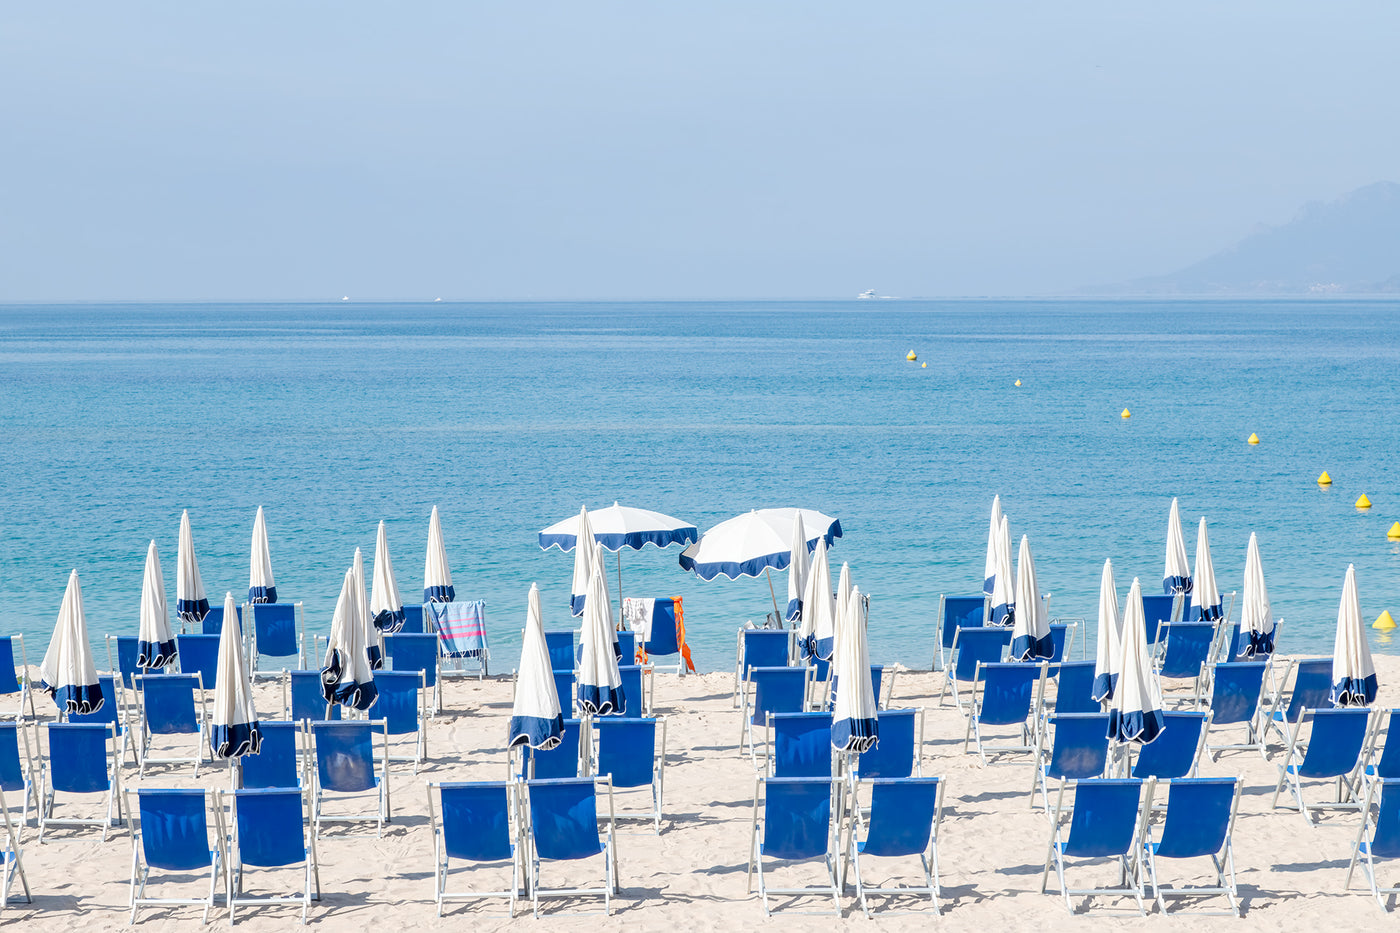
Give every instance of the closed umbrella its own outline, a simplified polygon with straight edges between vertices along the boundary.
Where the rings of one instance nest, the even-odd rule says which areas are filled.
[[[1223,616],[1222,601],[1216,581],[1210,550],[1206,519],[1202,517],[1199,526],[1195,560],[1195,569],[1191,596],[1192,618],[1212,622],[1219,621]]]
[[[184,621],[191,624],[199,624],[209,612],[209,604],[202,581],[195,552],[188,510],[182,512],[177,557],[177,590],[176,613]]]
[[[1000,530],[1000,525],[1003,513],[999,495],[995,495],[991,510],[990,521],[984,570],[984,595],[993,596],[997,567],[997,541]]]
[[[803,658],[810,659],[830,660],[834,646],[835,622],[836,610],[826,544],[824,538],[818,538],[812,556],[812,563],[808,577],[799,637]]]
[[[424,603],[442,603],[455,601],[455,593],[448,564],[438,510],[435,504],[430,517],[429,534],[425,562],[423,598]]]
[[[1024,534],[1020,542],[1017,572],[1016,605],[1019,610],[1015,613],[1010,650],[1012,660],[1029,661],[1051,658],[1055,651],[1045,604],[1041,596],[1028,537]]]
[[[1095,674],[1092,690],[1092,699],[1101,702],[1112,698],[1121,672],[1123,627],[1116,594],[1116,584],[1111,560],[1105,560],[1102,573],[1099,598]]]
[[[375,625],[369,609],[369,602],[366,591],[363,559],[361,549],[356,547],[352,567],[355,577],[356,600],[361,614],[361,623],[367,655],[369,659],[371,670],[383,669],[384,653],[384,644],[381,630]]]
[[[323,693],[328,703],[337,704],[360,710],[368,710],[377,698],[377,688],[374,681],[364,640],[364,628],[356,590],[354,567],[346,570],[341,591],[335,608],[327,648],[326,665],[321,671]]]
[[[1242,596],[1241,633],[1245,636],[1242,646],[1242,653],[1249,657],[1266,658],[1272,655],[1274,648],[1276,623],[1268,596],[1256,534],[1250,533]]]
[[[1114,690],[1110,706],[1108,738],[1119,743],[1151,744],[1165,728],[1160,692],[1153,669],[1146,640],[1145,613],[1142,602],[1140,581],[1135,578],[1128,594],[1125,606],[1119,680]]]
[[[1369,646],[1363,630],[1354,566],[1348,565],[1340,604],[1334,645],[1331,698],[1334,705],[1340,707],[1367,707],[1374,701],[1378,687],[1376,674]]]
[[[251,683],[242,652],[237,625],[224,625],[220,631],[210,738],[214,758],[231,759],[260,752],[261,736],[253,701]],[[224,606],[225,619],[235,619],[236,609],[232,592],[226,594]]]
[[[831,743],[835,750],[850,753],[866,752],[878,744],[878,714],[871,676],[867,638],[868,604],[858,587],[853,587],[844,610],[838,615],[835,652],[832,664],[834,680],[834,697],[832,708]]]
[[[602,567],[594,566],[583,614],[577,691],[580,707],[586,714],[597,715],[626,711],[626,700],[620,679],[613,637],[614,625]]]
[[[839,641],[839,627],[842,621],[842,614],[848,609],[850,597],[853,587],[849,563],[843,562],[839,575],[835,594],[836,620],[835,627],[836,637]]]
[[[583,614],[588,592],[592,579],[594,549],[591,544],[596,541],[591,528],[591,522],[586,507],[581,507],[577,521],[575,542],[582,540],[590,546],[576,547],[571,592],[570,610],[572,616],[577,617]]]
[[[527,614],[508,736],[508,747],[522,745],[541,750],[551,750],[560,744],[563,727],[563,717],[544,634],[540,594],[537,585],[532,584],[527,601]]]
[[[789,567],[788,598],[786,617],[789,622],[798,621],[802,615],[807,576],[810,571],[810,559],[803,519],[799,512],[793,523],[793,535],[790,548],[791,554]]]
[[[606,601],[608,625],[607,629],[616,658],[620,663],[622,656],[621,648],[618,637],[618,631],[613,613],[610,595],[607,589],[607,577],[602,545],[595,542],[593,547],[594,553],[592,560],[592,566],[598,573],[601,580],[602,594]]]
[[[81,589],[77,572],[73,570],[70,574],[52,637],[40,668],[41,689],[52,697],[61,713],[85,715],[100,711],[104,699],[98,680],[86,626]]]
[[[162,668],[176,659],[176,643],[171,631],[161,568],[156,543],[153,539],[149,544],[145,567],[140,607],[140,617],[138,635],[138,667],[150,670]]]
[[[370,611],[372,622],[381,632],[394,633],[401,630],[405,622],[405,613],[396,580],[389,550],[385,523],[381,520],[378,525]]]
[[[1163,582],[1163,592],[1169,594],[1181,592],[1190,593],[1193,587],[1179,512],[1178,500],[1174,497],[1170,507]]]
[[[250,577],[248,599],[249,603],[276,603],[277,595],[273,577],[264,512],[262,506],[258,506],[252,536],[250,563]]]
[[[1003,515],[1000,522],[997,537],[997,571],[994,581],[991,602],[991,623],[1001,625],[1012,625],[1015,621],[1015,577],[1012,571],[1010,536],[1008,519]]]

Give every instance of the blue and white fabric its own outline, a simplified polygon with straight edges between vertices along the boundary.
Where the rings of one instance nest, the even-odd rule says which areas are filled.
[[[1180,518],[1178,500],[1174,497],[1170,506],[1163,581],[1163,593],[1168,594],[1180,592],[1190,593],[1194,587],[1184,541],[1184,536]]]
[[[1003,514],[1000,498],[996,495],[992,504],[984,570],[984,595],[993,596],[997,565],[997,537],[1000,532],[1000,524]]]
[[[553,675],[544,632],[540,594],[537,585],[532,584],[527,601],[527,613],[508,735],[508,747],[522,745],[541,750],[551,750],[560,744],[563,728],[562,708]]]
[[[1048,614],[1040,592],[1034,563],[1027,535],[1023,535],[1020,543],[1017,569],[1016,604],[1009,657],[1014,660],[1029,661],[1052,658],[1054,652],[1054,645],[1050,630]]]
[[[358,605],[361,611],[361,623],[364,634],[364,641],[371,669],[378,670],[383,668],[385,655],[383,638],[381,629],[373,623],[373,617],[370,612],[366,588],[362,551],[357,547],[354,553],[352,568],[355,576],[356,596]]]
[[[832,664],[834,695],[832,706],[831,744],[834,750],[851,753],[865,752],[877,746],[879,736],[878,713],[871,675],[867,637],[868,602],[857,586],[853,587],[844,609],[837,616],[836,646]]]
[[[1015,621],[1015,578],[1012,568],[1009,521],[1004,514],[999,525],[997,536],[997,571],[994,579],[990,619],[992,625],[1013,625]]]
[[[73,570],[69,577],[52,637],[40,668],[41,689],[53,698],[60,713],[86,715],[100,710],[105,700],[99,685],[86,626],[81,589],[77,572]]]
[[[264,512],[263,508],[259,505],[256,515],[252,535],[250,559],[250,577],[248,595],[248,603],[276,603],[277,595],[274,583]]]
[[[839,521],[814,510],[789,508],[755,510],[721,522],[705,532],[698,541],[686,547],[679,557],[680,567],[708,581],[722,575],[730,579],[759,576],[767,570],[781,571],[788,568],[791,560],[791,543],[794,523],[800,511],[809,550],[814,547],[817,538],[824,538],[829,548],[842,534]]]
[[[1354,565],[1348,565],[1340,605],[1334,644],[1331,699],[1334,705],[1340,707],[1368,707],[1375,699],[1378,687],[1377,678],[1368,642],[1363,629]]]
[[[209,611],[209,604],[201,578],[193,541],[190,521],[187,510],[182,512],[177,555],[177,588],[176,613],[184,621],[191,624],[200,623]]]
[[[377,698],[377,692],[364,639],[364,624],[356,588],[355,572],[352,566],[346,571],[333,616],[324,666],[321,671],[323,694],[328,702],[359,710],[368,710]]]
[[[593,563],[596,540],[593,535],[590,516],[585,505],[581,509],[576,521],[576,540],[581,539],[589,544],[584,547],[575,547],[574,565],[571,586],[570,611],[572,616],[577,617],[582,616],[592,578]]]
[[[793,535],[791,539],[788,587],[788,600],[785,617],[790,623],[801,619],[807,577],[810,571],[810,560],[803,520],[800,512],[793,522]]]
[[[369,610],[372,624],[383,633],[394,633],[401,630],[405,622],[405,612],[397,584],[389,549],[385,523],[381,520],[378,525],[376,543],[374,570]]]
[[[798,636],[800,650],[804,659],[831,660],[834,649],[836,605],[832,587],[826,541],[819,537],[812,553],[812,563],[808,574],[804,605]]]
[[[695,525],[655,511],[621,506],[616,501],[613,506],[588,513],[588,530],[583,533],[585,538],[590,536],[610,552],[616,552],[624,548],[639,550],[649,544],[662,549],[673,544],[687,545],[699,539],[698,531]],[[539,545],[542,550],[557,547],[566,552],[575,548],[580,534],[582,513],[550,526],[539,533]]]
[[[1106,559],[1102,570],[1098,610],[1095,668],[1095,675],[1092,687],[1092,698],[1096,701],[1103,702],[1112,698],[1121,673],[1123,625],[1116,593],[1116,583],[1111,560]]]
[[[1276,625],[1267,591],[1256,533],[1250,533],[1242,594],[1240,629],[1242,636],[1241,653],[1252,658],[1265,659],[1271,656],[1274,650]]]
[[[1146,641],[1145,613],[1142,602],[1140,581],[1135,578],[1127,596],[1124,615],[1119,679],[1111,699],[1108,732],[1110,740],[1122,743],[1149,744],[1159,736],[1165,727],[1160,691]]]
[[[1210,622],[1220,621],[1223,617],[1223,606],[1216,580],[1210,550],[1206,519],[1202,517],[1199,524],[1198,537],[1195,558],[1195,570],[1190,602],[1192,609],[1191,619]]]
[[[580,708],[586,713],[596,715],[625,712],[627,699],[622,688],[615,645],[615,627],[606,587],[603,567],[594,565],[583,614],[577,687]]]
[[[227,759],[259,754],[262,739],[254,706],[250,679],[241,647],[238,626],[225,624],[220,631],[210,735],[213,757]],[[231,592],[226,595],[224,606],[225,619],[237,618],[234,598]]]
[[[160,669],[176,659],[176,643],[171,630],[161,567],[156,543],[153,539],[149,544],[143,579],[138,634],[138,667],[149,670]]]
[[[428,541],[425,560],[423,603],[450,602],[455,599],[455,592],[452,583],[438,510],[434,504],[430,518]]]

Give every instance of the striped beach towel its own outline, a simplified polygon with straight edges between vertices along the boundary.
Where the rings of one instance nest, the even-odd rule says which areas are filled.
[[[444,655],[448,657],[489,659],[486,628],[485,600],[429,604],[435,625],[442,642]]]

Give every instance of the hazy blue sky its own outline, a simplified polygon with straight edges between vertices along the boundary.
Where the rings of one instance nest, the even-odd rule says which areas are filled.
[[[678,297],[851,296],[868,286],[893,295],[1028,294],[1169,271],[1236,240],[1258,222],[1283,222],[1302,203],[1400,175],[1400,5],[1380,3],[826,3],[470,3],[8,4],[0,11],[0,299],[291,297]]]

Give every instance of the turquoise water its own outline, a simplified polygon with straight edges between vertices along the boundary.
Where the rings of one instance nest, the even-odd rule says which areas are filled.
[[[1400,302],[901,301],[897,302],[159,304],[0,306],[0,445],[6,465],[0,545],[0,629],[25,633],[34,664],[47,644],[70,567],[80,571],[91,634],[136,632],[145,544],[158,541],[172,604],[180,509],[190,509],[202,574],[211,598],[245,595],[254,509],[265,505],[278,594],[304,601],[311,630],[324,633],[354,546],[372,556],[377,520],[386,519],[401,591],[412,602],[420,590],[429,510],[439,505],[458,597],[486,598],[497,669],[513,668],[529,583],[541,584],[548,626],[566,626],[572,556],[536,548],[537,530],[578,510],[620,501],[710,525],[752,507],[803,505],[840,517],[846,535],[831,552],[872,596],[870,634],[874,660],[928,667],[939,596],[980,590],[990,498],[1000,492],[1016,538],[1027,532],[1053,616],[1095,618],[1101,561],[1112,556],[1123,592],[1136,574],[1149,592],[1160,588],[1168,503],[1179,496],[1191,554],[1196,519],[1206,515],[1221,589],[1240,589],[1249,531],[1258,532],[1274,611],[1285,618],[1283,651],[1329,653],[1343,574],[1355,562],[1364,615],[1400,611],[1400,549],[1385,532],[1399,518]],[[763,580],[700,582],[678,570],[675,550],[623,556],[626,593],[684,596],[689,637],[702,670],[731,666],[735,628],[770,608]],[[1400,642],[1371,633],[1374,650],[1398,651]],[[1351,503],[1364,491],[1375,505],[1363,515]],[[1326,468],[1336,484],[1323,492],[1314,480]]]

